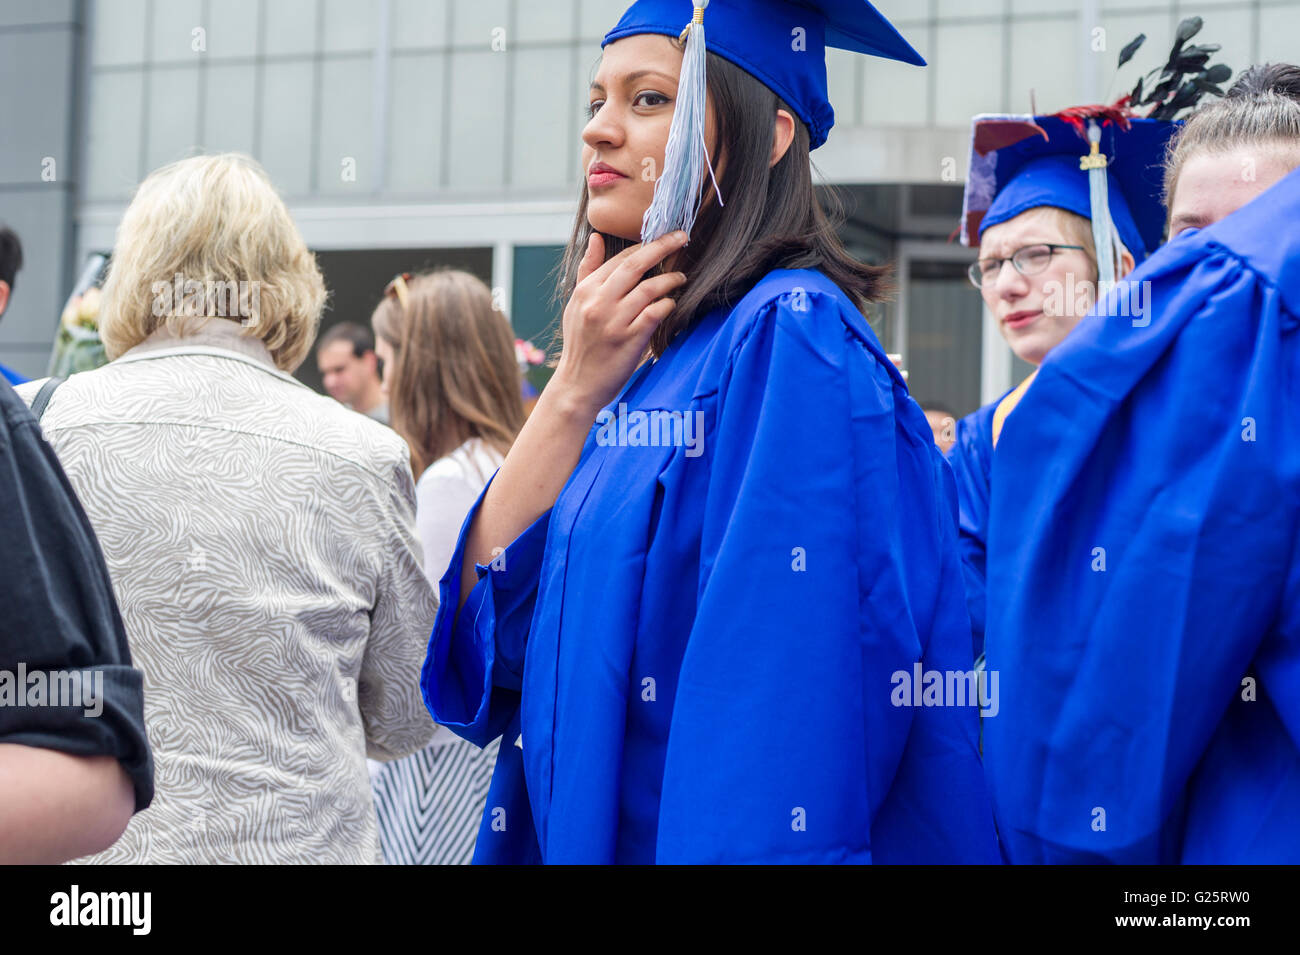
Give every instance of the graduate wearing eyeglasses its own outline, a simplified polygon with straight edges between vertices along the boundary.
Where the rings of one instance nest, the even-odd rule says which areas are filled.
[[[1103,291],[1121,279],[1160,244],[1164,228],[1161,159],[1176,124],[1161,120],[1129,118],[1121,109],[1074,109],[1050,116],[980,115],[973,120],[971,158],[961,226],[963,244],[979,246],[979,259],[970,266],[970,277],[1015,355],[1036,367],[1061,343],[1095,302],[1099,285]],[[993,454],[1003,423],[1035,379],[1032,374],[1016,389],[958,421],[948,458],[956,476],[960,507],[960,539],[975,658],[983,654],[986,611],[986,553]],[[1095,152],[1089,136],[1091,130],[1097,141]]]
[[[476,861],[571,863],[823,863],[999,861],[977,748],[977,700],[944,706],[927,675],[969,672],[969,634],[955,538],[955,489],[920,408],[865,321],[859,305],[878,296],[881,272],[848,256],[814,196],[808,152],[825,141],[835,118],[826,92],[826,46],[922,64],[917,52],[864,0],[638,0],[606,37],[583,135],[584,188],[565,267],[563,349],[555,375],[466,525],[447,573],[422,681],[434,719],[480,745],[504,737],[477,844]],[[900,691],[919,672],[927,686]]]

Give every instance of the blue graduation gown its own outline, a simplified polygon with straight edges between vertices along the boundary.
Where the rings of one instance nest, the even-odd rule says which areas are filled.
[[[947,459],[954,472],[959,510],[959,547],[961,555],[967,605],[971,623],[974,660],[984,651],[986,584],[986,553],[990,479],[993,453],[992,422],[1001,398],[958,420],[956,427],[954,444],[947,453]]]
[[[977,747],[977,710],[972,706],[894,706],[895,674],[921,664],[925,670],[969,670],[969,628],[962,597],[952,481],[921,412],[856,307],[820,272],[782,269],[771,273],[732,309],[712,312],[657,360],[642,367],[610,409],[675,411],[697,415],[703,429],[699,446],[639,446],[631,428],[620,445],[599,421],[558,501],[480,574],[465,606],[456,614],[463,550],[474,507],[441,586],[442,603],[423,672],[424,697],[435,719],[480,745],[507,733],[480,831],[476,860],[582,863],[999,861]]]
[[[1256,201],[1206,230],[1178,237],[1131,275],[1150,284],[1150,312],[1139,319],[1090,315],[1049,357],[1001,436],[994,462],[989,536],[988,665],[1001,672],[1001,712],[984,724],[984,757],[1003,843],[1012,862],[1227,863],[1300,861],[1300,319],[1300,174],[1293,173]]]

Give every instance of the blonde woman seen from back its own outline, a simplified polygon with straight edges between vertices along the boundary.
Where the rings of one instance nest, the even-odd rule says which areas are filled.
[[[414,488],[406,447],[390,430],[311,391],[291,376],[313,344],[326,291],[314,259],[263,170],[248,157],[230,154],[187,159],[161,168],[142,182],[119,227],[100,325],[111,363],[73,376],[54,390],[41,422],[102,544],[136,666],[144,673],[145,720],[156,763],[156,798],[112,848],[90,859],[109,863],[374,863],[382,860],[365,760],[399,758],[426,744],[435,729],[421,701],[417,677],[437,601],[424,575],[414,522]],[[20,392],[30,402],[43,383],[34,381]]]

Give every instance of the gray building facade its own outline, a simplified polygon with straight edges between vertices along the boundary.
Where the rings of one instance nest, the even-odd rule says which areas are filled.
[[[321,261],[332,295],[325,321],[364,321],[393,273],[446,264],[473,270],[493,286],[521,336],[542,339],[557,313],[548,277],[572,227],[582,176],[579,153],[587,86],[599,60],[599,43],[629,0],[0,0],[0,219],[21,234],[26,256],[9,311],[0,323],[0,360],[28,376],[44,375],[60,310],[84,259],[112,247],[114,231],[135,186],[152,168],[195,152],[237,150],[262,161]],[[888,349],[904,353],[915,396],[964,413],[1005,391],[1022,375],[963,273],[973,253],[953,243],[965,173],[969,120],[974,113],[1045,111],[1116,98],[1167,51],[1181,16],[1202,15],[1205,41],[1223,44],[1222,60],[1239,69],[1253,62],[1300,59],[1300,3],[1293,0],[885,0],[876,4],[932,64],[924,69],[831,51],[828,70],[838,124],[813,164],[845,201],[844,240],[862,259],[897,262],[899,295],[871,315]],[[1148,44],[1118,75],[1114,66],[1119,48],[1140,32]],[[315,385],[313,361],[300,374]]]

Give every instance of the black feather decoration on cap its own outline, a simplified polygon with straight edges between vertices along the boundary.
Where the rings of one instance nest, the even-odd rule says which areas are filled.
[[[1221,85],[1231,77],[1233,70],[1225,64],[1209,65],[1210,58],[1222,48],[1217,44],[1186,45],[1201,29],[1204,21],[1199,17],[1188,17],[1179,24],[1167,62],[1139,79],[1127,99],[1127,106],[1136,113],[1145,107],[1147,117],[1159,120],[1173,120],[1181,113],[1194,107],[1204,95],[1224,96]],[[1127,63],[1146,39],[1142,33],[1121,50],[1118,63],[1120,67]]]

